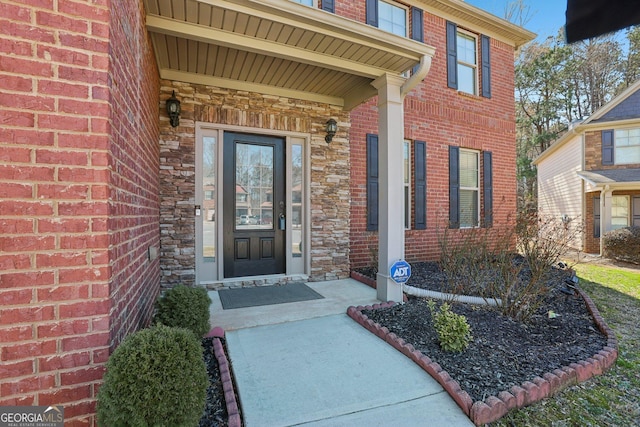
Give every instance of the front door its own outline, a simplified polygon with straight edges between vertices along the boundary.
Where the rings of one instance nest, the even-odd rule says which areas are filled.
[[[259,275],[285,273],[285,173],[285,143],[284,138],[225,132],[223,152],[223,204],[224,278]]]

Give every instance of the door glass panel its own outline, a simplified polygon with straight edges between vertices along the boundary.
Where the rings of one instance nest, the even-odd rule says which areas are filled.
[[[237,143],[235,147],[236,171],[235,225],[237,230],[266,229],[273,229],[273,180],[274,150],[272,146],[266,146],[241,143]]]
[[[293,144],[292,147],[292,174],[291,189],[292,217],[290,222],[292,229],[291,237],[292,239],[292,253],[293,257],[302,257],[302,205],[303,195],[302,191],[303,187],[302,150],[302,145]]]
[[[216,246],[216,219],[217,215],[216,208],[216,137],[203,137],[203,152],[202,157],[203,177],[202,181],[203,189],[203,202],[201,214],[203,218],[202,225],[202,253],[204,262],[215,262]]]

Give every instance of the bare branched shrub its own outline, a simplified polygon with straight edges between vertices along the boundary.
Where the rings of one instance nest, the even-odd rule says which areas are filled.
[[[481,294],[483,285],[486,281],[488,272],[486,268],[489,246],[487,229],[476,228],[461,230],[454,230],[446,228],[437,236],[441,255],[439,264],[447,279],[445,291],[452,294]]]
[[[486,299],[499,299],[498,309],[501,313],[525,322],[539,308],[548,292],[551,271],[582,229],[578,224],[551,218],[543,219],[531,213],[518,216],[514,228],[508,220],[506,225],[484,229],[446,230],[439,234],[439,244],[441,251],[440,265],[447,278],[447,290],[451,293],[478,295]]]

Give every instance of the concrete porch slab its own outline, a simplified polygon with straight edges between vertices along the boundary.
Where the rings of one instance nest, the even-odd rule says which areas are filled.
[[[353,279],[338,280],[319,282],[307,282],[306,285],[322,295],[323,299],[281,304],[224,310],[217,291],[209,291],[209,295],[212,301],[210,308],[210,321],[212,327],[221,327],[227,331],[264,325],[281,323],[341,313],[345,313],[349,306],[366,305],[372,305],[379,302],[376,296],[376,290]]]

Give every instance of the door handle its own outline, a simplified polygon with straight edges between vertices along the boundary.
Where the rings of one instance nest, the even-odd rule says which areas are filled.
[[[285,230],[286,228],[286,219],[285,215],[281,213],[279,217],[278,224],[279,230]]]

